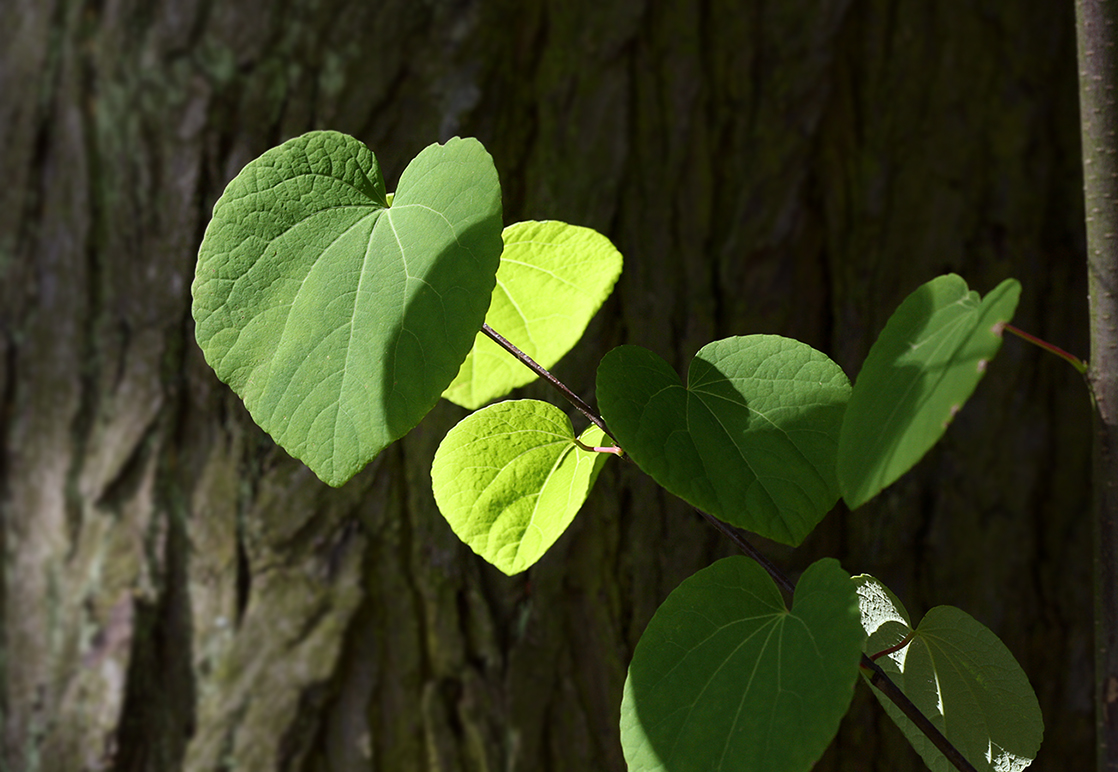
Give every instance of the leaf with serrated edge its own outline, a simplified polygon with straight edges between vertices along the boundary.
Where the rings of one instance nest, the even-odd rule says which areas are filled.
[[[303,461],[324,481],[335,487],[346,482],[384,447],[410,430],[431,408],[458,371],[486,314],[501,250],[501,192],[491,157],[475,139],[456,139],[426,148],[406,167],[390,208],[376,158],[360,141],[336,132],[322,131],[294,138],[249,163],[228,186],[216,205],[201,246],[192,291],[197,340],[214,372],[240,395],[254,420],[292,455]]]
[[[786,544],[798,545],[838,500],[839,493],[835,470],[835,456],[843,411],[850,392],[849,382],[840,368],[825,355],[798,341],[773,335],[753,335],[716,341],[701,348],[690,365],[687,386],[682,385],[674,370],[656,354],[636,346],[622,346],[608,353],[599,365],[597,385],[599,407],[612,433],[634,461],[663,487],[697,507],[725,521]]]
[[[941,606],[931,609],[917,627],[908,645],[876,661],[917,707],[977,769],[993,772],[1019,772],[1030,764],[1038,752],[1044,731],[1039,705],[1027,677],[1007,648],[990,630],[956,607]],[[863,625],[868,635],[864,651],[871,655],[899,644],[912,630],[903,606],[884,585],[869,575],[854,577],[862,613]],[[933,772],[948,772],[954,768],[923,734],[887,699],[873,689],[880,702]]]
[[[557,221],[525,221],[508,226],[503,233],[504,247],[486,323],[546,369],[554,366],[579,340],[592,317],[611,292],[622,268],[622,256],[606,237],[593,230]],[[480,332],[458,375],[442,396],[466,408],[475,409],[531,381],[537,377],[484,334]]]
[[[850,579],[834,559],[825,558],[809,566],[798,583],[790,612],[771,578],[754,562],[741,556],[718,561],[684,581],[656,611],[635,650],[625,685],[621,714],[622,747],[631,772],[807,772],[830,743],[852,698],[864,636],[859,620],[857,599]]]
[[[530,399],[496,403],[466,417],[447,434],[436,453],[431,473],[435,500],[454,532],[479,555],[510,576],[533,565],[566,529],[584,502],[608,454],[578,449],[569,418],[554,405]],[[579,441],[590,447],[604,445],[604,434],[594,425],[585,431]]]
[[[839,449],[838,472],[845,500],[852,509],[863,504],[915,465],[940,437],[973,392],[991,360],[1000,349],[1004,324],[1012,319],[1021,290],[1017,280],[1007,279],[981,300],[958,275],[947,274],[922,285],[897,308],[870,351],[855,382],[842,427]]]

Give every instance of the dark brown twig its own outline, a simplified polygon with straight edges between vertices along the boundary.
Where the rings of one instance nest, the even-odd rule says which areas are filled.
[[[535,373],[549,382],[566,399],[607,435],[616,441],[610,433],[603,419],[594,412],[592,408],[547,370],[536,362],[532,358],[490,327],[487,323],[483,323],[482,332]]]

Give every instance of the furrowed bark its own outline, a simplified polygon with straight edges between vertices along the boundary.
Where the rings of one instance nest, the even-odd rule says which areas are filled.
[[[570,530],[526,577],[501,577],[460,544],[439,516],[430,493],[429,465],[440,438],[463,414],[446,403],[346,487],[330,490],[274,446],[204,363],[194,341],[188,300],[196,250],[216,196],[242,165],[280,141],[316,127],[353,133],[375,151],[390,185],[422,147],[455,134],[484,140],[501,175],[507,221],[554,218],[602,230],[627,258],[615,295],[554,373],[593,405],[594,367],[618,343],[647,345],[681,368],[704,342],[758,332],[792,335],[831,354],[852,376],[892,308],[919,283],[952,269],[982,292],[1015,275],[1026,287],[1016,323],[1074,352],[1086,350],[1073,14],[1066,4],[1032,0],[973,8],[921,0],[790,0],[766,3],[470,0],[450,4],[409,0],[171,1],[12,0],[0,4],[0,637],[0,709],[6,770],[211,770],[218,766],[310,772],[368,769],[623,770],[616,714],[630,651],[657,606],[679,582],[726,551],[690,510],[622,463],[610,465]],[[884,579],[913,608],[958,604],[1000,634],[1034,681],[1048,727],[1042,755],[1067,768],[1084,768],[1091,746],[1088,530],[1089,414],[1067,366],[1009,340],[941,445],[915,471],[856,513],[835,512],[798,551],[758,544],[792,575],[824,554]],[[815,772],[924,769],[865,689]],[[522,395],[553,399],[541,383]]]

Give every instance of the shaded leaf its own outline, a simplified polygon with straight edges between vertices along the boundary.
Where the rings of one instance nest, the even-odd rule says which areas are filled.
[[[798,545],[838,500],[839,492],[834,468],[839,431],[850,387],[841,369],[825,355],[798,341],[768,334],[718,340],[700,349],[690,366],[686,388],[671,367],[653,352],[631,345],[612,350],[599,365],[597,387],[601,413],[620,444],[641,468],[672,493],[727,522],[787,544]]]
[[[638,772],[798,772],[811,769],[831,740],[851,700],[864,638],[853,583],[835,560],[827,558],[810,565],[798,583],[791,611],[787,610],[778,589],[762,568],[743,556],[720,560],[684,581],[657,610],[636,648],[625,686],[621,718],[622,744],[629,769]]]
[[[1000,349],[1004,324],[1012,319],[1021,290],[1017,280],[1005,280],[982,300],[958,275],[947,274],[922,285],[898,307],[870,351],[854,386],[842,425],[838,468],[844,499],[851,508],[859,507],[911,468],[937,442],[984,375],[988,363]]]
[[[977,769],[995,772],[1018,772],[1028,766],[1037,755],[1043,735],[1043,721],[1036,697],[1026,675],[1008,649],[990,630],[956,607],[942,606],[932,608],[916,628],[909,645],[876,660],[881,667],[918,708]],[[871,655],[900,643],[911,631],[907,613],[891,593],[873,577],[863,575],[855,578],[867,639],[864,650]],[[948,772],[954,768],[920,731],[887,699],[874,689],[875,695],[933,772]]]

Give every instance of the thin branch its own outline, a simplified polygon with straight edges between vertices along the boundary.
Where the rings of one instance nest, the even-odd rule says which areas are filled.
[[[908,634],[904,636],[901,641],[896,644],[869,656],[871,660],[875,661],[883,656],[889,655],[906,647],[913,640],[915,631],[911,629]]]
[[[735,529],[713,516],[697,508],[696,511],[711,525],[734,543],[740,550],[760,564],[769,574],[772,579],[790,596],[794,593],[795,585],[778,567],[748,541]]]
[[[961,772],[978,772],[961,753],[915,705],[873,660],[863,653],[860,665],[862,669],[869,672],[868,681],[886,697],[922,732],[953,766]],[[782,571],[758,550],[735,529],[707,513],[696,509],[699,514],[750,557],[757,561],[783,590],[790,595],[794,593],[795,585]]]
[[[602,418],[594,412],[592,408],[547,370],[536,362],[532,358],[494,330],[487,323],[483,323],[482,331],[496,343],[511,354],[532,371],[549,382],[566,399],[595,425],[616,442],[616,438],[611,435]]]
[[[976,768],[967,760],[889,678],[879,665],[863,654],[860,665],[862,669],[870,671],[869,682],[898,707],[902,712],[960,772],[977,772]]]
[[[1005,324],[1004,329],[1018,337],[1043,349],[1063,359],[1073,366],[1081,375],[1085,375],[1088,371],[1088,367],[1087,363],[1066,351],[1044,340],[1023,331],[1010,324]]]

